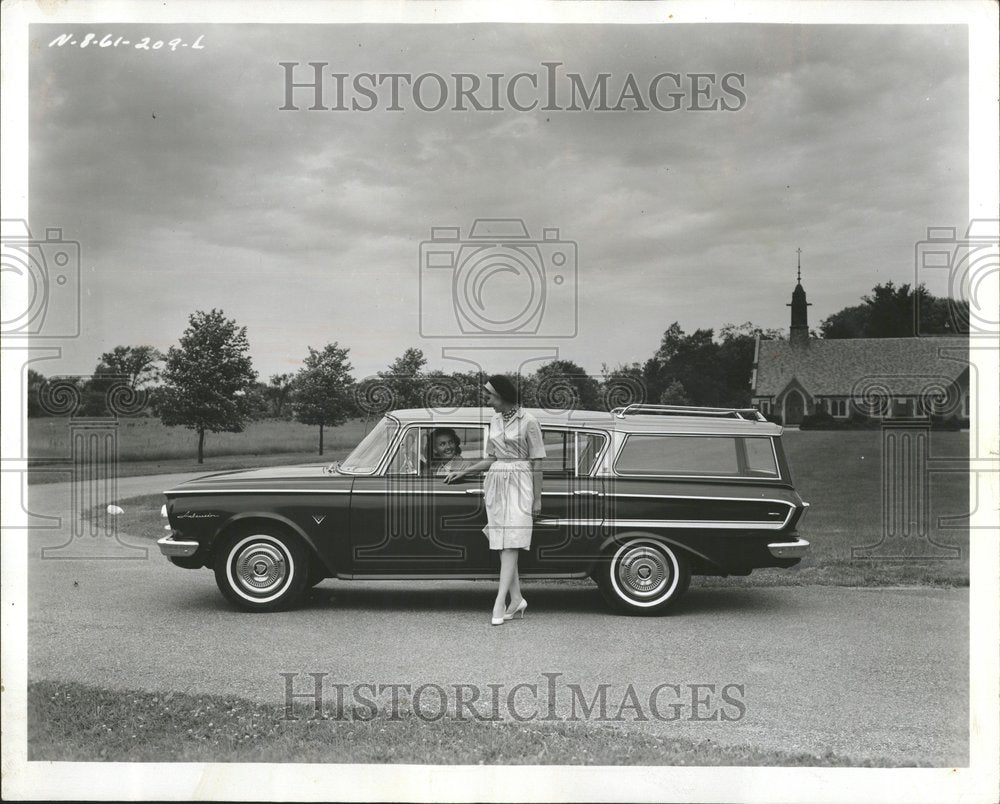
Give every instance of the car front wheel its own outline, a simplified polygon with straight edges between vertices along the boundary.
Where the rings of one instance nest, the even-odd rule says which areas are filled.
[[[237,533],[229,537],[217,555],[214,569],[217,585],[225,597],[235,605],[247,611],[276,611],[288,608],[296,602],[306,588],[310,574],[306,552],[296,539],[280,531],[253,530]]]
[[[665,612],[686,590],[690,581],[690,567],[685,555],[669,545],[649,537],[634,537],[612,547],[596,571],[596,580],[606,602],[616,611],[638,615],[655,615]]]

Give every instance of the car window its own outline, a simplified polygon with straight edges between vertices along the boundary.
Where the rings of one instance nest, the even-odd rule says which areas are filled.
[[[605,440],[603,436],[597,433],[586,433],[582,432],[576,434],[576,447],[577,451],[576,462],[577,474],[581,476],[590,475],[602,450]]]
[[[742,439],[746,451],[747,461],[747,468],[750,475],[755,476],[777,477],[778,473],[773,446],[770,438],[764,437],[747,437]]]
[[[542,437],[546,455],[541,461],[543,473],[548,474],[571,474],[573,467],[573,444],[572,433],[566,431],[542,427]]]
[[[696,436],[629,434],[615,464],[615,469],[619,474],[630,475],[737,476],[741,474],[737,449],[738,437],[718,436]]]
[[[357,474],[370,474],[376,469],[398,429],[398,425],[395,420],[385,417],[376,423],[369,432],[340,465],[340,471]]]
[[[542,468],[544,473],[556,475],[560,474],[569,476],[590,474],[603,446],[604,437],[597,433],[586,433],[542,427],[542,433],[546,456],[542,461]]]
[[[388,474],[404,474],[417,475],[419,466],[419,428],[410,428],[405,433],[387,469]]]
[[[403,475],[443,475],[454,469],[466,468],[484,458],[485,428],[481,426],[440,426],[422,425],[408,428],[389,464],[386,474]]]

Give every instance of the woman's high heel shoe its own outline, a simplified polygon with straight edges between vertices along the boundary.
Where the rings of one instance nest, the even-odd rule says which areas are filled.
[[[503,624],[507,618],[506,616],[496,617],[491,615],[491,626],[495,626]]]
[[[514,618],[514,616],[519,614],[522,619],[527,606],[527,602],[522,597],[521,603],[512,611],[504,615],[503,620],[510,620]]]

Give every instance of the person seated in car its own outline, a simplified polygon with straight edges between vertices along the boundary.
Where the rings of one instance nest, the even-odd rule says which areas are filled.
[[[456,432],[450,428],[437,428],[431,435],[431,459],[425,467],[425,473],[432,475],[446,475],[451,472],[463,470],[470,462],[461,457],[461,441]]]

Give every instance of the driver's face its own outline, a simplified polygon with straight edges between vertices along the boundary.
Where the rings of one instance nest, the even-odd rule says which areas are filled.
[[[455,453],[455,445],[453,439],[447,436],[438,436],[434,441],[434,453],[436,457],[447,458],[453,457]]]

